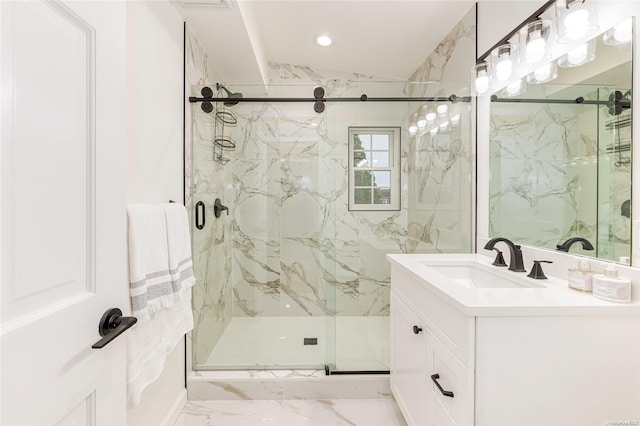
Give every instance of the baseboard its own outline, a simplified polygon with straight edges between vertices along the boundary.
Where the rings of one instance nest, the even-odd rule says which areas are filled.
[[[165,418],[161,424],[163,426],[173,426],[185,405],[187,401],[187,392],[184,388],[180,393],[178,397],[168,412]]]

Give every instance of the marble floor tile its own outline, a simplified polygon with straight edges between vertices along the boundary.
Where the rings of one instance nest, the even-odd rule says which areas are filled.
[[[393,399],[335,399],[333,400],[295,400],[273,401],[206,401],[188,402],[173,426],[257,426],[266,425],[291,426],[407,426]]]

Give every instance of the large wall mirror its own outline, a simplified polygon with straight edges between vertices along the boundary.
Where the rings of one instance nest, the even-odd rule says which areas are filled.
[[[581,244],[573,244],[571,252],[627,264],[631,255],[631,159],[632,19],[616,26],[618,33],[612,29],[575,48],[568,53],[493,94],[490,109],[490,167],[489,236],[503,236],[519,243],[552,249],[569,238],[580,237],[590,242],[594,250],[585,250]]]

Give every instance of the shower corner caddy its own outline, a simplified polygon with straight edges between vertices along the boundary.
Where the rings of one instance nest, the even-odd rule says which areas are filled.
[[[215,103],[215,108],[211,103],[207,102],[202,104],[203,111],[214,114],[213,156],[213,160],[223,165],[229,162],[232,158],[225,156],[225,152],[232,151],[236,149],[236,144],[230,136],[225,135],[225,129],[229,127],[235,127],[237,124],[237,117],[225,108],[224,104]],[[200,91],[204,98],[212,98],[213,94],[213,90],[209,87],[205,87]],[[217,85],[219,92],[223,86]]]

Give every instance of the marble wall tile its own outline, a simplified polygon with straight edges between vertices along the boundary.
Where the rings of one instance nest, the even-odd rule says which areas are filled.
[[[476,25],[475,8],[471,8],[467,14],[439,44],[436,48],[423,62],[408,79],[411,82],[425,82],[429,81],[446,82],[469,82],[471,70],[475,62],[475,47]],[[407,85],[410,96],[426,95],[426,86]]]

